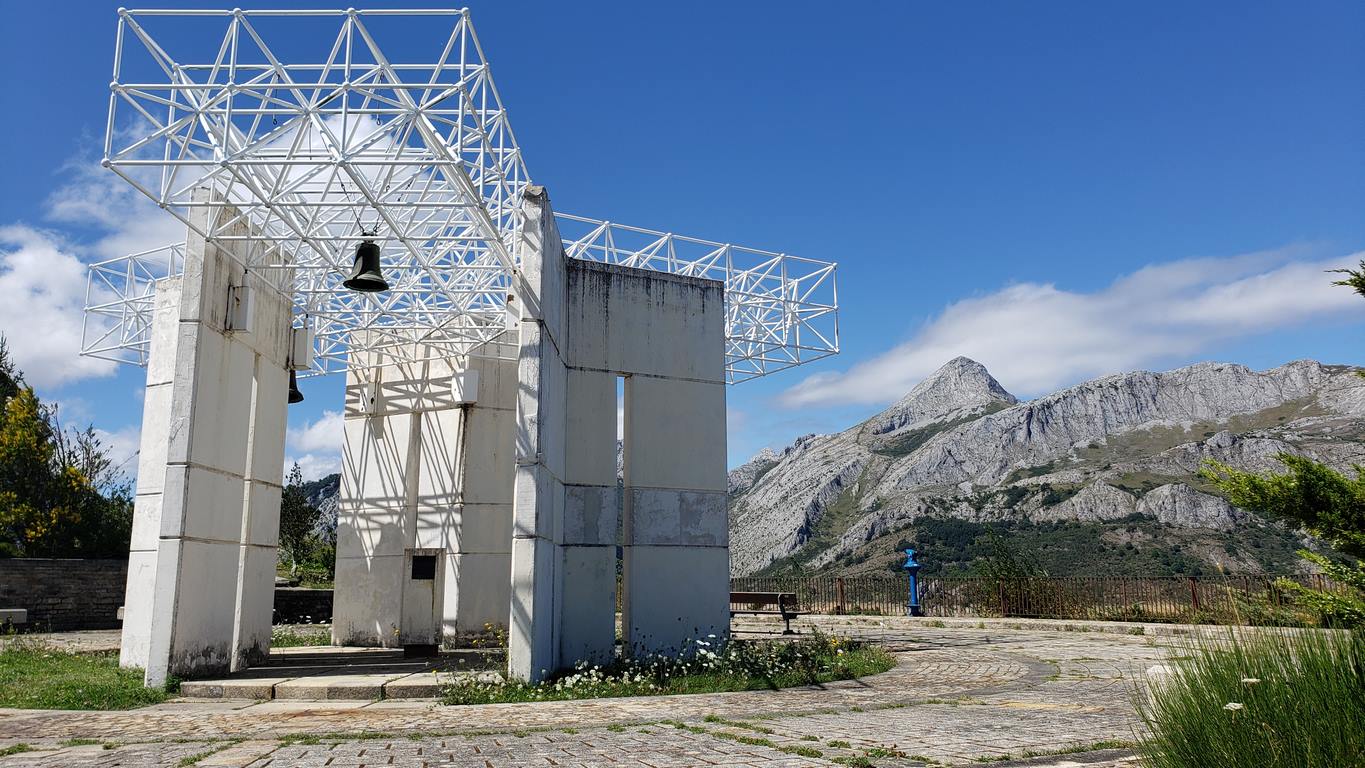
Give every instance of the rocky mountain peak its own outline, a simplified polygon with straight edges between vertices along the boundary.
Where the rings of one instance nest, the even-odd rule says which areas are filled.
[[[804,437],[778,456],[760,455],[731,483],[731,564],[734,575],[750,574],[785,560],[799,569],[832,566],[857,570],[890,547],[879,538],[938,520],[953,519],[967,524],[1068,522],[1097,526],[1139,549],[1177,543],[1208,563],[1238,558],[1210,530],[1257,542],[1260,553],[1245,562],[1275,563],[1284,548],[1298,546],[1292,531],[1274,530],[1213,494],[1197,473],[1208,458],[1256,472],[1283,470],[1275,456],[1285,453],[1306,455],[1342,470],[1365,462],[1365,381],[1350,368],[1299,360],[1261,372],[1230,363],[1205,362],[1162,372],[1137,371],[1100,377],[1020,404],[978,362],[958,357],[942,367],[885,412],[842,433]]]
[[[728,472],[728,490],[732,495],[749,489],[765,471],[769,469],[781,459],[781,455],[768,447],[764,447],[746,463]]]
[[[907,395],[867,423],[872,435],[880,435],[922,427],[926,425],[968,415],[978,414],[994,407],[1003,407],[1016,404],[1018,400],[1002,387],[982,363],[960,356],[951,360],[920,382]]]

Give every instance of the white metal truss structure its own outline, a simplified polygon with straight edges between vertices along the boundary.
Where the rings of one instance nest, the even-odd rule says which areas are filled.
[[[505,331],[505,300],[514,286],[522,190],[531,181],[466,8],[460,10],[120,11],[103,163],[206,241],[251,243],[232,251],[251,254],[244,264],[293,297],[298,323],[315,329],[315,371],[344,370],[351,335],[361,331],[367,348],[402,359],[417,342],[446,354],[464,354]],[[727,368],[731,382],[743,380],[838,352],[834,264],[561,215],[569,256],[725,280],[727,306]],[[146,364],[156,280],[178,273],[183,264],[182,244],[91,265],[82,354]],[[388,291],[358,294],[343,287],[357,245],[368,238],[379,244]],[[422,62],[397,61],[385,54],[380,39],[422,53]]]
[[[837,293],[834,264],[798,257],[557,213],[557,221],[568,257],[724,281],[725,287],[727,380],[733,384],[838,353]]]

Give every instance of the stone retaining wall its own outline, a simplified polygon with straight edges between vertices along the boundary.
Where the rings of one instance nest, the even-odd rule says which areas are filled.
[[[121,628],[116,612],[124,603],[127,568],[127,560],[10,558],[0,560],[0,608],[22,608],[28,610],[26,630],[59,631]],[[274,623],[322,623],[332,621],[332,590],[278,587],[274,591]]]
[[[127,560],[111,560],[14,558],[0,560],[0,608],[25,608],[28,612],[27,629],[61,631],[118,628],[117,610],[123,603],[127,569]]]
[[[274,591],[274,613],[273,620],[274,624],[326,623],[331,622],[333,610],[333,590],[289,587],[276,587]]]

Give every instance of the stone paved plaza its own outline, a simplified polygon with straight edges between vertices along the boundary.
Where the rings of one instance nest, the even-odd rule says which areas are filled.
[[[1135,763],[1126,745],[1133,740],[1136,722],[1131,703],[1134,679],[1178,647],[1180,639],[1131,626],[1131,634],[1052,625],[1049,630],[1011,628],[1007,625],[938,627],[931,622],[891,619],[822,617],[828,629],[877,639],[895,653],[899,663],[892,671],[871,678],[800,689],[647,698],[450,707],[427,701],[211,701],[184,699],[128,712],[63,712],[0,710],[0,749],[22,742],[38,749],[0,758],[0,768],[19,766],[377,766],[696,766],[967,765],[1121,766]]]

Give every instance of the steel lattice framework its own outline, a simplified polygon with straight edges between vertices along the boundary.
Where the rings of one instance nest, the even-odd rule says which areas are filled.
[[[315,329],[315,371],[344,370],[351,334],[363,330],[366,346],[403,359],[415,342],[443,354],[464,354],[506,332],[505,307],[518,264],[521,192],[531,181],[467,9],[455,10],[244,11],[120,10],[103,163],[208,242],[249,242],[247,267],[293,298],[298,323]],[[728,378],[735,383],[838,352],[835,264],[560,214],[558,218],[568,256],[722,280],[726,283]],[[83,355],[146,364],[156,284],[183,269],[183,243],[90,265]],[[366,238],[379,243],[390,290],[376,294],[344,289],[356,245]],[[426,62],[391,61],[379,40],[401,41],[404,51],[430,49]]]

